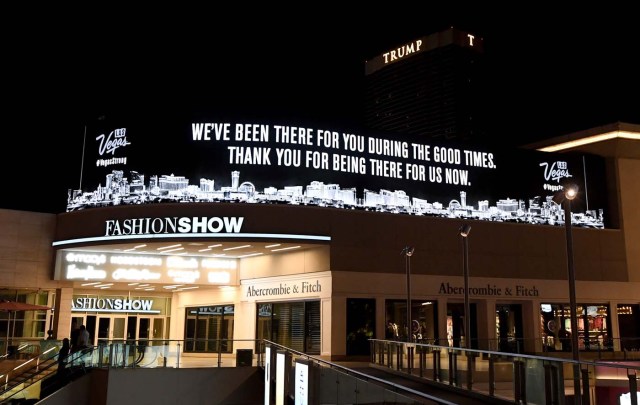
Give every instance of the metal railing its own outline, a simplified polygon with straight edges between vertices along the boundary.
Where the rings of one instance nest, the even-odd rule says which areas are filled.
[[[470,349],[415,343],[371,339],[371,364],[396,373],[461,392],[473,393],[473,395],[531,404],[553,404],[564,403],[564,399],[574,393],[573,365],[577,362],[571,359]],[[611,380],[612,376],[619,379],[619,384],[626,384],[632,393],[637,391],[637,380],[640,373],[640,362],[619,363],[579,360],[582,399],[584,404],[594,404],[596,380]]]
[[[471,347],[475,349],[509,353],[528,354],[553,354],[572,353],[570,338],[561,339],[553,338],[518,338],[511,337],[504,339],[472,339]],[[589,358],[595,358],[607,360],[640,360],[640,338],[608,338],[592,337],[588,339],[580,338],[579,343],[579,351]],[[418,339],[413,341],[414,343],[438,345],[452,347],[466,347],[464,337],[457,339]],[[404,338],[397,341],[406,341]]]
[[[313,393],[313,397],[308,403],[333,404],[428,404],[454,405],[455,403],[380,378],[356,371],[334,363],[320,359],[316,356],[305,354],[266,340],[265,345],[269,346],[275,351],[285,352],[288,356],[287,365],[289,369],[284,375],[294,376],[288,378],[284,391],[286,397],[295,398],[295,365],[298,360],[303,360],[311,364],[310,369],[310,389]],[[275,380],[269,383],[275,386]],[[266,359],[262,364],[267,364]],[[276,376],[275,372],[270,374]]]
[[[368,365],[424,383],[455,391],[461,394],[517,403],[540,404],[560,404],[573,393],[573,359],[460,348],[428,344],[371,339],[370,344],[371,354]],[[242,365],[265,367],[265,345],[269,345],[271,354],[276,350],[288,353],[290,357],[290,375],[294,375],[296,361],[300,359],[312,363],[315,400],[319,403],[345,403],[448,404],[449,402],[403,386],[324,360],[319,356],[304,354],[269,341],[257,340],[206,340],[209,350],[185,352],[185,340],[106,341],[97,346],[70,354],[64,363],[67,369],[85,372],[92,368],[152,368],[231,367],[240,365],[241,357],[247,354]],[[594,405],[596,381],[617,379],[616,384],[627,387],[630,392],[636,392],[640,363],[614,363],[584,360],[579,362],[583,403]],[[52,349],[30,360],[43,370],[30,379],[30,383],[45,380],[57,367],[57,349]],[[0,398],[5,400],[25,389],[27,385],[9,386],[12,377],[3,374],[0,380],[9,389]],[[294,395],[294,377],[287,382],[287,393]],[[26,364],[15,370],[14,375],[30,365]]]

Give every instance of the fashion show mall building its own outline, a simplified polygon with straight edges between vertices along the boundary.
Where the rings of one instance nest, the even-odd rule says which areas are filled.
[[[69,191],[68,211],[57,215],[0,209],[3,298],[48,305],[54,310],[16,312],[14,338],[43,338],[50,328],[58,339],[69,336],[73,325],[86,324],[94,344],[116,340],[182,340],[184,354],[203,355],[214,350],[214,339],[269,339],[300,351],[336,359],[369,353],[368,338],[406,339],[408,323],[413,339],[444,345],[464,345],[464,256],[467,252],[472,345],[479,348],[537,353],[563,351],[563,337],[570,333],[567,235],[571,236],[581,351],[636,350],[640,342],[640,215],[636,207],[640,195],[639,126],[620,124],[591,129],[546,142],[536,150],[491,150],[476,146],[414,141],[397,133],[353,133],[276,123],[219,121],[190,122],[162,137],[174,136],[166,150],[153,149],[142,127],[105,128],[87,137],[83,189]],[[566,233],[564,211],[557,198],[569,183],[579,186],[578,196],[570,202],[571,234]],[[465,241],[458,230],[465,224],[472,228]],[[407,301],[411,306],[411,322],[407,322]]]
[[[50,306],[50,311],[20,311],[0,314],[0,334],[11,332],[15,338],[44,338],[50,329],[58,339],[69,336],[73,327],[85,324],[95,345],[115,340],[181,340],[184,356],[214,356],[220,339],[236,340],[223,349],[233,355],[243,340],[268,339],[304,353],[336,359],[369,354],[369,338],[411,340],[462,347],[469,338],[475,348],[528,353],[572,352],[566,336],[578,332],[581,352],[640,350],[640,188],[640,126],[621,123],[586,130],[519,149],[506,149],[454,137],[426,138],[414,133],[396,133],[387,128],[354,130],[294,121],[259,121],[238,112],[231,118],[214,111],[208,116],[198,116],[182,122],[161,117],[153,122],[102,122],[87,129],[79,189],[69,189],[66,213],[52,214],[0,209],[0,282],[2,298]],[[571,274],[575,274],[577,332],[570,329],[570,294]],[[401,52],[417,59],[430,43],[427,38]],[[426,131],[456,133],[445,123],[424,127]],[[567,204],[565,191],[577,186],[578,195]],[[371,74],[389,71],[376,65]],[[470,331],[464,330],[467,315],[470,319]]]

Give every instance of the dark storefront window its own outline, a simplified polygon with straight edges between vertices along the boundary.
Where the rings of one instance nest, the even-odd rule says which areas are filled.
[[[185,352],[214,353],[219,351],[225,353],[233,353],[233,337],[234,305],[221,305],[219,306],[193,307],[186,308],[185,336]]]
[[[611,324],[609,306],[601,304],[578,304],[576,308],[578,333],[578,342],[579,350],[613,350],[610,329]],[[571,329],[570,306],[566,304],[541,304],[540,321],[541,333],[544,351],[571,351]]]
[[[438,344],[436,336],[438,328],[437,319],[437,301],[411,300],[411,313],[412,323],[411,332],[413,340],[418,342]],[[406,300],[385,300],[385,339],[407,341],[406,322]]]
[[[347,312],[346,316],[347,324],[347,344],[346,349],[347,355],[370,355],[369,340],[374,337],[375,329],[375,299],[347,299]]]
[[[310,354],[320,354],[320,301],[305,301],[304,302],[278,303],[261,303],[257,304],[258,313],[256,335],[256,339],[266,339],[294,350]]]
[[[640,351],[640,304],[618,304],[617,309],[620,338],[620,350],[635,351]]]
[[[467,343],[466,342],[467,334],[465,330],[465,305],[462,303],[447,303],[447,325],[446,329],[447,333],[447,340],[446,345],[454,347],[466,347]],[[477,317],[476,304],[470,302],[470,338],[471,348],[476,349],[479,347],[477,332]]]
[[[523,353],[524,345],[522,314],[521,304],[500,304],[496,306],[496,333],[497,345],[490,344],[489,347],[493,351],[497,346],[497,351],[516,353]]]

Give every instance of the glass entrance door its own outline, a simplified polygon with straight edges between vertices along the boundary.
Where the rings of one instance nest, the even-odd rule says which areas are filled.
[[[108,343],[110,330],[111,330],[111,317],[98,317],[97,340],[97,345],[107,345]]]
[[[164,332],[163,334],[164,328],[164,319],[162,318],[154,318],[153,320],[152,339],[160,339],[164,338]]]
[[[125,332],[125,317],[107,317],[101,316],[98,317],[97,340],[97,344],[107,345],[112,340],[120,341],[124,340]]]
[[[140,317],[138,324],[138,336],[139,344],[147,344],[147,342],[151,337],[151,318],[146,318]]]

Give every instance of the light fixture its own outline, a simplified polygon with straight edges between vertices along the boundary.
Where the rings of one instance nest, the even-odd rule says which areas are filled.
[[[264,253],[258,252],[256,253],[251,253],[243,255],[238,256],[235,258],[244,258],[254,256],[261,255]]]
[[[461,236],[467,238],[471,230],[471,226],[468,224],[463,224],[459,229],[459,230]]]
[[[299,246],[284,247],[284,248],[273,249],[271,250],[272,252],[288,250],[300,248],[301,246],[297,245]]]
[[[635,132],[627,131],[612,131],[605,133],[587,137],[545,147],[538,149],[539,151],[548,152],[554,152],[574,148],[580,146],[618,138],[625,139],[640,140],[640,134]]]
[[[468,237],[471,231],[471,226],[468,224],[463,224],[459,229],[459,233],[463,241],[463,267],[464,289],[464,298],[465,332],[465,348],[471,348],[471,320],[469,296],[469,274],[468,251]]]
[[[175,245],[166,246],[157,248],[157,250],[162,250],[169,249],[177,247],[182,246],[181,244],[173,244]]]
[[[573,252],[572,229],[572,222],[571,201],[576,198],[578,191],[578,186],[574,184],[569,184],[564,186],[562,190],[554,194],[552,201],[560,205],[564,204],[564,217],[566,240],[567,263],[569,288],[570,319],[571,331],[572,361],[574,360],[573,370],[574,390],[574,403],[581,404],[581,388],[579,355],[578,338],[577,311],[576,296],[576,282]]]
[[[223,251],[227,251],[231,250],[240,249],[244,248],[251,247],[251,245],[240,245],[242,246],[237,246],[223,249]]]
[[[410,258],[414,254],[415,248],[410,246],[405,246],[400,253],[405,255],[405,261],[406,283],[406,327],[405,325],[407,343],[412,341],[411,320],[411,281]]]
[[[184,250],[184,247],[179,247],[171,249],[161,251],[160,253],[168,253],[177,251]]]

